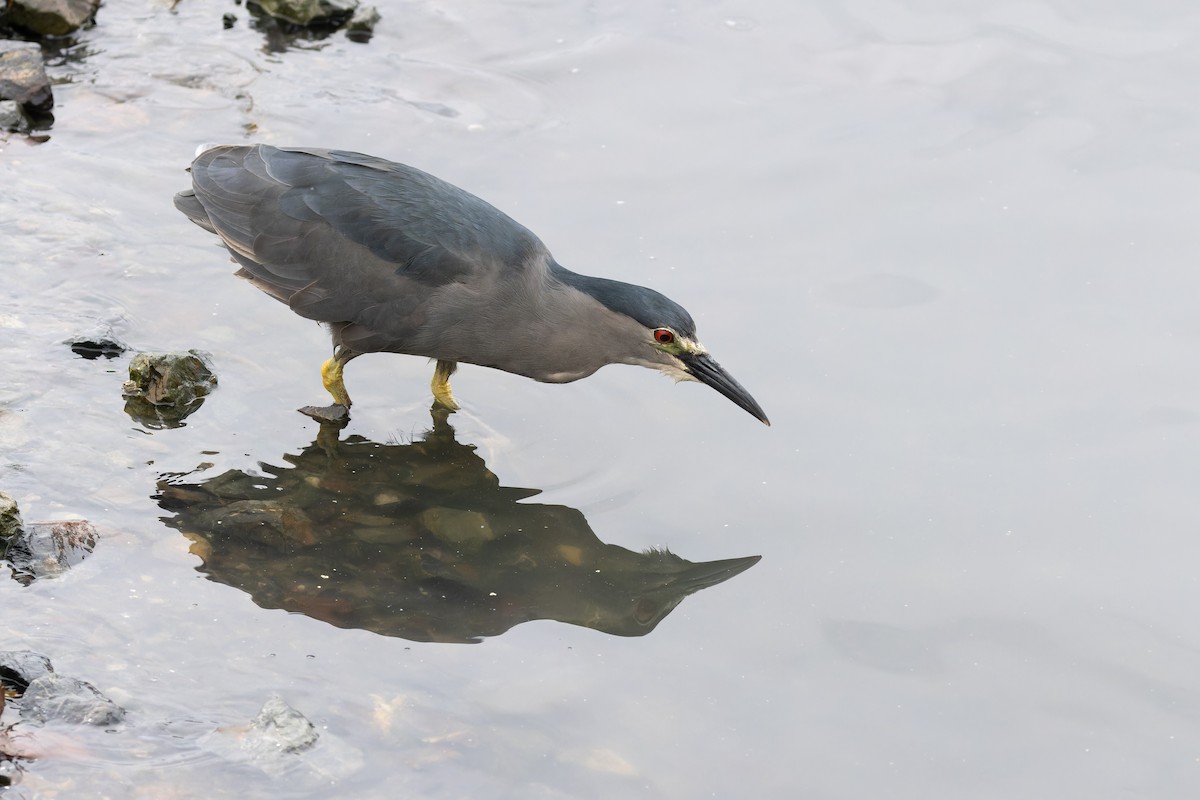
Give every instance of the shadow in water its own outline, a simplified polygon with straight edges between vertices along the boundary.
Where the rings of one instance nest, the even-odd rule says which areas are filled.
[[[298,454],[284,456],[290,467],[262,465],[263,475],[232,470],[199,482],[189,482],[190,475],[166,475],[159,483],[158,505],[174,515],[163,520],[189,537],[203,563],[198,569],[214,581],[247,591],[259,606],[301,613],[343,628],[360,628],[416,641],[475,642],[529,620],[552,619],[623,636],[645,636],[688,595],[732,578],[758,562],[759,556],[694,563],[659,548],[640,553],[599,541],[578,509],[522,502],[541,490],[503,487],[472,445],[458,443],[444,413],[435,411],[432,431],[409,444],[381,444],[355,435],[339,441],[337,428],[324,425],[316,441]]]

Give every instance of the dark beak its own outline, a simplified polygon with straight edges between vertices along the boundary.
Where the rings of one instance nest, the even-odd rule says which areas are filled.
[[[680,356],[687,372],[701,382],[716,390],[769,427],[770,423],[763,410],[750,394],[707,353],[697,355],[688,353]]]

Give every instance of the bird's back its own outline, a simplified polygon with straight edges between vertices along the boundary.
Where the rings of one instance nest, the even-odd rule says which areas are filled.
[[[253,146],[219,146],[200,153],[191,166],[193,190],[176,195],[175,205],[196,223],[218,235],[243,269],[238,273],[304,317],[334,324],[347,345],[359,351],[385,350],[429,355],[430,343],[418,340],[436,298],[541,276],[516,276],[513,272],[546,271],[551,258],[536,235],[481,199],[416,168],[361,154],[334,150]]]

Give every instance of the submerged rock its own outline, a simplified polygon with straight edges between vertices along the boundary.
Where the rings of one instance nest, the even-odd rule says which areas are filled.
[[[104,695],[90,683],[73,678],[51,673],[40,677],[29,684],[21,701],[22,717],[41,722],[56,721],[77,724],[88,724],[100,726],[116,724],[124,718],[125,710]]]
[[[119,356],[129,350],[129,346],[116,337],[110,329],[93,333],[74,336],[64,342],[76,354],[86,359],[93,360],[103,357],[109,359]]]
[[[73,32],[92,20],[100,5],[100,0],[8,0],[7,12],[0,19],[4,23],[18,27],[42,36],[62,36]]]
[[[273,777],[298,786],[314,780],[324,787],[345,779],[362,768],[365,762],[362,752],[326,732],[321,734],[308,719],[279,696],[273,694],[267,699],[257,716],[247,724],[220,727],[201,740],[201,747],[228,762],[252,766]]]
[[[271,695],[263,705],[258,715],[252,720],[249,728],[241,739],[241,748],[254,756],[266,756],[278,753],[298,753],[307,750],[320,738],[315,727],[305,716],[289,705],[278,695]]]
[[[136,420],[149,427],[177,427],[181,420],[199,408],[204,399],[218,384],[213,372],[209,355],[194,349],[182,353],[140,353],[132,361],[129,368],[130,380],[123,385],[122,393],[128,399],[124,411]]]
[[[20,692],[24,692],[31,683],[41,677],[54,673],[53,667],[50,661],[46,656],[27,650],[0,651],[0,681]]]
[[[11,564],[14,579],[23,584],[28,585],[37,579],[57,576],[80,563],[93,552],[98,538],[96,529],[86,520],[39,522],[26,524],[17,536],[9,537],[2,554]]]
[[[28,113],[48,114],[54,106],[52,91],[45,70],[41,47],[35,43],[8,41],[0,41],[0,100],[14,101]]]

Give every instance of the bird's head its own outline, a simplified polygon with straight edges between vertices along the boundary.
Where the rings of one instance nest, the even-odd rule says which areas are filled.
[[[621,326],[619,360],[657,369],[678,381],[698,381],[716,390],[765,424],[770,425],[766,414],[755,400],[708,352],[698,339],[693,318],[683,307],[655,290],[627,283],[574,274],[555,264],[555,276],[594,299],[611,311],[623,316],[628,324]]]
[[[757,402],[708,352],[695,336],[694,327],[690,332],[679,330],[670,325],[663,324],[646,328],[646,340],[650,349],[643,365],[655,368],[678,381],[697,381],[705,384],[719,392],[766,425],[770,423],[765,413]]]

